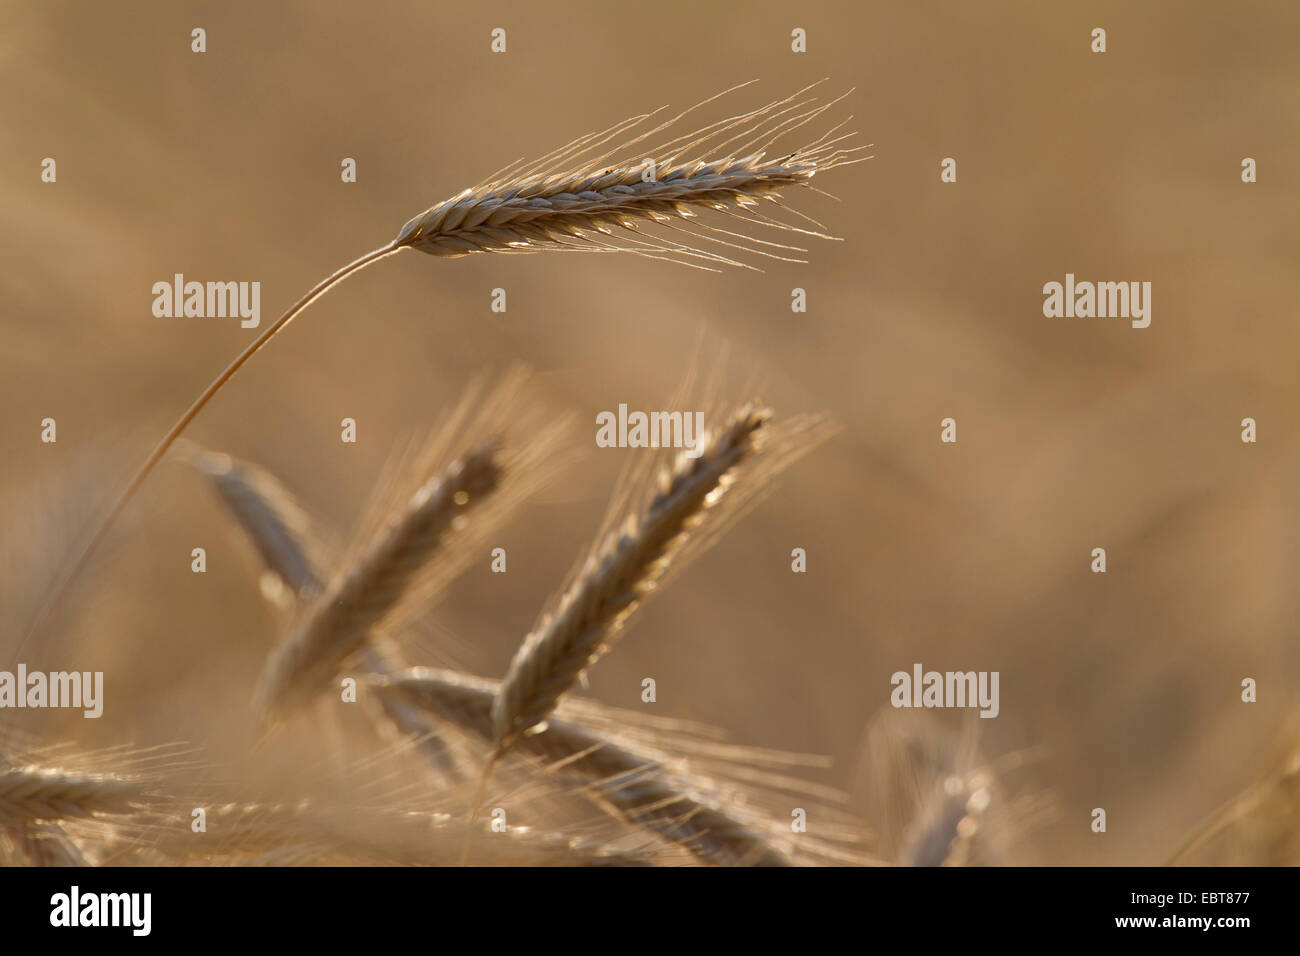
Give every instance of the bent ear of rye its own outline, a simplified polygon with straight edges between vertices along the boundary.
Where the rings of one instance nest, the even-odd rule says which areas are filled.
[[[764,203],[780,207],[782,189],[810,186],[814,175],[867,158],[856,156],[864,147],[849,146],[839,124],[816,139],[788,148],[776,148],[786,137],[822,116],[843,97],[821,104],[808,95],[810,87],[782,100],[655,143],[652,137],[681,126],[683,118],[699,106],[633,135],[655,115],[632,118],[600,133],[589,134],[530,164],[513,166],[410,219],[399,232],[393,244],[447,259],[485,252],[526,253],[549,250],[601,252],[626,251],[700,267],[745,266],[744,255],[795,261],[789,254],[807,250],[754,235],[766,228],[829,238],[815,220],[805,220],[811,229],[761,213]],[[741,232],[712,225],[697,217],[711,211],[734,221]]]

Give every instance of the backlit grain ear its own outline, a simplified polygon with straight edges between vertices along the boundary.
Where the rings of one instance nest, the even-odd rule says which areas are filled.
[[[629,617],[666,571],[674,556],[705,515],[724,499],[728,473],[754,450],[754,436],[769,418],[768,410],[750,404],[739,410],[707,444],[699,458],[680,454],[672,470],[663,476],[660,491],[623,528],[608,536],[587,562],[581,575],[557,605],[525,639],[511,663],[493,707],[494,736],[499,753],[506,751],[553,710],[559,700],[618,636]]]
[[[803,250],[753,237],[752,228],[764,226],[828,238],[820,232],[797,227],[759,212],[764,203],[778,205],[782,189],[808,186],[817,173],[856,161],[857,148],[838,146],[847,137],[828,135],[786,152],[770,148],[788,133],[823,115],[834,103],[819,105],[798,95],[647,147],[643,140],[676,124],[681,117],[658,126],[617,147],[600,152],[612,134],[591,136],[523,170],[509,170],[426,210],[403,226],[394,243],[436,256],[451,258],[482,252],[628,251],[690,264],[742,266],[744,254],[790,260],[785,253]],[[713,227],[696,217],[705,212],[723,213],[751,234]],[[649,117],[616,127],[617,134],[626,135]]]
[[[712,804],[702,794],[708,791],[707,782],[676,782],[656,760],[628,750],[586,728],[560,720],[548,720],[545,732],[524,737],[519,744],[519,752],[533,758],[550,774],[575,784],[619,819],[647,829],[686,849],[700,862],[717,865],[788,866],[792,861],[754,826],[726,809]],[[493,702],[499,698],[499,684],[446,671],[415,668],[376,680],[375,686],[382,695],[403,700],[488,743],[494,741]]]

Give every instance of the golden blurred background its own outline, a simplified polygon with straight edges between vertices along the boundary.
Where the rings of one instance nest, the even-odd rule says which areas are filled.
[[[164,429],[254,334],[233,320],[156,319],[151,284],[171,277],[262,282],[263,325],[324,275],[393,236],[405,220],[510,162],[664,104],[682,108],[752,78],[727,104],[749,109],[823,78],[875,158],[829,174],[800,205],[843,241],[808,240],[809,262],[709,274],[633,256],[478,256],[446,262],[406,253],[377,265],[321,300],[202,413],[189,437],[268,467],[340,534],[356,522],[379,471],[401,436],[432,424],[478,371],[526,362],[551,400],[577,414],[579,460],[502,534],[509,573],[476,563],[432,610],[426,645],[475,672],[496,677],[597,526],[628,450],[596,450],[587,429],[599,409],[661,407],[698,351],[725,353],[730,397],[755,377],[778,414],[828,410],[844,428],[657,600],[589,680],[591,697],[636,709],[643,676],[658,681],[657,713],[720,725],[741,743],[832,755],[828,783],[852,786],[864,727],[886,707],[894,670],[999,670],[1001,715],[978,723],[985,757],[1032,752],[1015,788],[1049,795],[1056,808],[1007,863],[1155,864],[1165,860],[1195,823],[1265,768],[1300,677],[1300,540],[1297,348],[1300,68],[1300,7],[1283,3],[608,3],[52,2],[0,3],[0,250],[4,655],[9,660],[33,604]],[[38,646],[23,651],[29,665],[107,671],[104,719],[21,715],[33,729],[92,745],[188,740],[220,764],[254,740],[248,695],[280,621],[258,594],[256,561],[198,476],[172,464],[153,475]],[[1153,323],[1043,317],[1041,286],[1070,272],[1082,279],[1151,281]],[[190,548],[207,546],[209,573],[190,573]],[[338,441],[341,418],[357,419],[359,444]],[[956,418],[959,443],[940,444],[939,421]],[[790,573],[791,548],[807,548],[808,574]],[[1259,680],[1259,703],[1240,703],[1242,678]],[[1107,808],[1108,833],[1089,832],[1091,808]],[[1107,548],[1108,573],[1089,573],[1092,548]],[[58,420],[58,444],[39,442],[44,417]],[[791,288],[807,289],[808,313],[790,312]],[[57,159],[57,184],[40,182],[41,158]],[[492,28],[507,29],[507,53],[489,52]],[[1240,441],[1242,418],[1258,421],[1258,444]],[[340,182],[342,158],[357,159],[358,182]],[[957,159],[958,182],[940,182],[942,158]],[[1259,182],[1241,182],[1242,158],[1257,159]],[[1107,53],[1089,51],[1093,27],[1107,30]],[[190,52],[192,28],[207,30],[207,53]],[[489,310],[495,287],[508,291],[506,314]],[[790,51],[793,28],[807,30],[807,53]]]

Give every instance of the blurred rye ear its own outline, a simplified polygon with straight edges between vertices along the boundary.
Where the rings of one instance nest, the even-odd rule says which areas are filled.
[[[865,148],[846,145],[853,134],[839,132],[848,119],[788,152],[768,150],[788,135],[819,118],[848,94],[819,105],[808,93],[810,86],[787,98],[657,142],[651,139],[731,89],[635,135],[631,134],[660,111],[631,118],[598,133],[587,134],[535,160],[517,162],[408,221],[392,241],[359,257],[320,282],[273,322],[205,388],[146,458],[66,574],[51,587],[35,612],[15,653],[41,628],[51,609],[76,579],[122,510],[179,436],[240,368],[314,301],[349,276],[407,247],[447,259],[481,252],[522,253],[545,251],[629,252],[707,269],[719,265],[753,268],[721,251],[794,261],[785,254],[804,250],[697,220],[700,211],[714,211],[751,229],[757,227],[830,239],[816,221],[794,212],[808,227],[799,227],[759,211],[763,201],[781,209],[779,190],[791,185],[810,188],[814,174],[869,158],[856,155]],[[652,226],[652,234],[640,235],[642,225]]]
[[[526,371],[517,368],[488,389],[486,379],[477,380],[424,445],[395,462],[391,481],[381,483],[381,489],[336,574],[306,604],[294,629],[269,654],[255,696],[255,707],[268,720],[286,714],[318,694],[349,658],[366,648],[386,627],[395,630],[423,611],[528,497],[553,477],[560,457],[557,450],[569,419],[546,421],[535,396],[525,393]]]
[[[675,780],[657,760],[625,749],[592,729],[560,720],[550,720],[545,732],[523,738],[519,749],[539,762],[546,773],[573,781],[602,809],[633,826],[643,827],[688,850],[700,863],[730,866],[790,866],[792,861],[762,833],[728,808],[709,803],[710,789],[707,781]],[[421,709],[486,742],[495,743],[493,709],[501,684],[450,671],[420,668],[373,677],[372,687],[382,698],[395,698]]]
[[[79,752],[65,745],[37,746],[21,734],[13,734],[0,753],[0,842],[8,841],[29,861],[37,865],[82,865],[86,862],[76,842],[70,839],[64,824],[75,822],[126,822],[160,806],[165,799],[164,786],[170,777],[187,767],[184,748],[172,745],[143,749],[116,747],[96,752]]]

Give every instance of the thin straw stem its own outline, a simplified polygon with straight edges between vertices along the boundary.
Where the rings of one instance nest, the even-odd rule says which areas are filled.
[[[66,575],[57,581],[38,606],[26,629],[25,635],[14,650],[15,660],[29,640],[40,631],[53,608],[79,576],[115,521],[155,467],[185,429],[218,391],[259,351],[276,335],[318,298],[350,275],[399,250],[397,242],[391,242],[365,254],[337,271],[314,287],[295,303],[274,322],[215,378],[164,436],[130,481]]]

